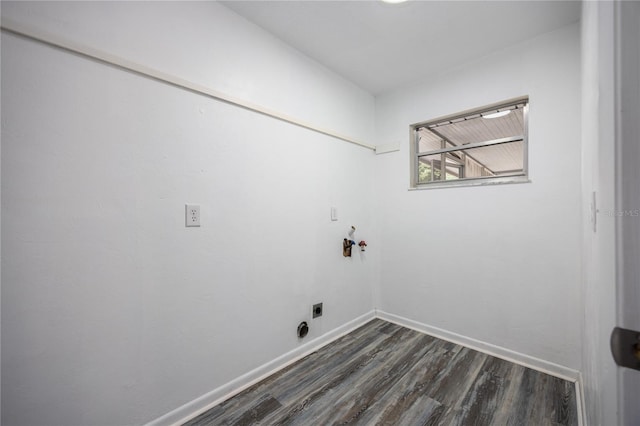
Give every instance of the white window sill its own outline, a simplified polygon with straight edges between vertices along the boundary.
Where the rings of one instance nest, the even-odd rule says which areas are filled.
[[[510,177],[495,178],[460,180],[454,180],[438,183],[423,184],[408,188],[409,191],[414,191],[459,187],[489,186],[507,184],[529,183],[532,181],[526,176],[508,176]]]

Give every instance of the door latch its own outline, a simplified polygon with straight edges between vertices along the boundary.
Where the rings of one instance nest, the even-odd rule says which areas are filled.
[[[640,332],[634,330],[624,329],[619,327],[615,327],[612,332],[610,342],[613,357],[617,365],[637,370],[640,370]]]

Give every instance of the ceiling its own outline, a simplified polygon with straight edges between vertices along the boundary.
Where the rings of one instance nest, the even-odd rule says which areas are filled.
[[[377,0],[365,1],[323,1],[225,1],[221,3],[303,53],[371,93],[377,95],[418,81],[522,41],[579,21],[581,5],[579,1],[423,1],[413,0],[399,4],[388,4]]]

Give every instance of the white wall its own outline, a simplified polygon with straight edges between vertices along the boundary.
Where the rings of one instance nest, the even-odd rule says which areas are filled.
[[[187,92],[9,34],[2,33],[2,425],[126,425],[146,423],[301,345],[295,334],[298,322],[310,318],[312,303],[324,301],[325,315],[311,323],[310,340],[342,325],[372,309],[371,283],[377,279],[375,244],[364,257],[342,258],[341,243],[349,225],[357,225],[359,238],[373,234],[371,178],[374,156],[370,151],[257,114]],[[33,3],[3,4],[3,15],[281,111],[358,138],[371,139],[374,98],[283,45],[218,4],[189,2]],[[201,204],[202,228],[184,228],[184,203]],[[330,222],[330,205],[339,208],[340,221]]]
[[[298,322],[309,318],[311,304],[323,300],[326,315],[312,322],[310,339],[335,329],[376,306],[388,312],[567,367],[581,369],[582,348],[581,240],[583,231],[580,154],[580,33],[577,25],[556,31],[377,99],[286,46],[217,3],[201,2],[2,2],[2,15],[7,17],[374,144],[401,142],[401,151],[375,156],[368,150],[7,34],[2,33],[2,425],[141,424],[152,420],[301,345],[294,332]],[[409,191],[408,124],[521,95],[530,95],[530,183],[489,187]],[[357,225],[359,238],[372,240],[366,256],[343,259],[340,244],[349,225]],[[184,203],[201,204],[203,227],[184,229]],[[340,221],[329,221],[329,206],[339,208]]]
[[[201,4],[204,2],[154,2],[153,6],[144,2],[117,2],[33,1],[23,2],[3,1],[2,8],[3,16],[82,43],[185,79],[290,115],[365,141],[372,138],[374,102],[371,95],[321,66],[220,4]]]
[[[401,151],[376,157],[377,211],[381,232],[381,278],[377,306],[388,312],[455,333],[575,369],[581,367],[581,230],[580,95],[580,32],[577,24],[515,46],[430,79],[421,84],[379,97],[376,104],[376,131],[379,143],[401,141]],[[530,95],[529,136],[530,183],[492,186],[409,191],[409,125],[418,122],[522,95]]]

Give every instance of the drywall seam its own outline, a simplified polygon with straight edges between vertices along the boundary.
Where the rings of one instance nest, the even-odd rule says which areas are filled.
[[[376,147],[354,139],[314,125],[296,118],[220,92],[199,84],[186,80],[100,50],[39,30],[30,27],[2,16],[1,27],[3,31],[38,42],[109,65],[185,90],[242,108],[279,120],[328,136],[375,151]]]
[[[566,380],[573,382],[579,381],[579,372],[570,368],[511,350],[503,347],[484,342],[465,336],[402,317],[379,310],[376,310],[376,317],[450,342],[511,362]]]
[[[146,426],[178,426],[219,404],[280,370],[314,352],[341,337],[360,327],[375,318],[375,311],[372,310],[321,336],[235,379],[205,394],[146,424]]]

